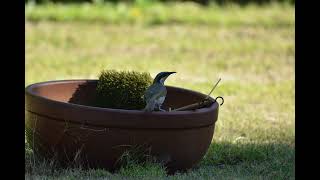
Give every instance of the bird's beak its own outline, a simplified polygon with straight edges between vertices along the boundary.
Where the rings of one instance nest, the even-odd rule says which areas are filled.
[[[168,72],[171,74],[177,73],[175,72]]]

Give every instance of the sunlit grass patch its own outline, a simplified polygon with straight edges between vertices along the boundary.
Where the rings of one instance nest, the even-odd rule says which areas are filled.
[[[173,24],[207,25],[230,26],[237,26],[241,25],[250,26],[258,26],[262,25],[268,27],[286,27],[294,24],[294,8],[288,4],[273,4],[265,6],[251,5],[243,7],[233,4],[222,6],[223,7],[213,4],[208,7],[202,7],[197,4],[189,2],[184,3],[168,3],[164,4],[156,3],[152,3],[144,6],[137,4],[132,5],[124,3],[112,4],[71,4],[67,5],[61,4],[47,4],[35,6],[32,4],[26,4],[26,16],[27,20],[36,22],[41,21],[64,21],[69,22],[73,21],[86,22],[97,22],[107,24],[143,24],[150,25]]]

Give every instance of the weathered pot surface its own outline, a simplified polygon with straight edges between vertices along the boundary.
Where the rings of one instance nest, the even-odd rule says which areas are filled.
[[[26,111],[26,127],[28,140],[32,142],[34,150],[38,153],[48,157],[54,157],[65,164],[71,162],[80,161],[91,168],[104,168],[108,170],[114,170],[121,155],[133,145],[147,145],[150,149],[150,154],[164,162],[169,172],[174,172],[177,170],[185,170],[191,168],[201,160],[205,154],[211,142],[214,132],[215,123],[218,117],[219,106],[217,102],[213,103],[210,107],[198,109],[194,111],[160,112],[145,112],[137,110],[126,110],[94,107],[95,91],[97,80],[63,80],[59,81],[52,81],[33,84],[27,87],[25,91],[26,103],[25,109]],[[203,99],[206,95],[190,90],[175,87],[167,86],[168,93],[164,105],[164,109],[180,107],[197,102]]]

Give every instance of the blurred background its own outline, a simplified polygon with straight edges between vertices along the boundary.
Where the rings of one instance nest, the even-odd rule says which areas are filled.
[[[197,0],[191,1],[177,0],[25,0],[26,16],[25,24],[26,34],[26,85],[42,81],[85,78],[97,79],[102,69],[147,71],[154,77],[159,71],[174,71],[178,72],[167,80],[166,84],[190,89],[207,94],[218,79],[222,79],[212,96],[224,96],[225,104],[221,106],[212,145],[204,161],[200,163],[200,168],[213,167],[222,164],[227,168],[208,170],[208,174],[216,172],[226,173],[231,177],[271,177],[275,176],[286,179],[294,179],[294,143],[295,77],[294,73],[295,51],[295,0]]]

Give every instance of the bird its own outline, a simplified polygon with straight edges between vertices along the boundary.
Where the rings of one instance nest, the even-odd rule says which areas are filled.
[[[148,87],[144,94],[144,99],[146,103],[146,105],[144,109],[142,110],[149,112],[156,110],[161,111],[166,111],[161,108],[161,107],[166,97],[167,93],[166,87],[164,85],[165,80],[172,74],[177,73],[175,72],[159,72],[154,79],[152,84]]]

